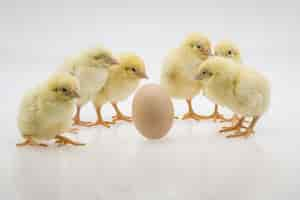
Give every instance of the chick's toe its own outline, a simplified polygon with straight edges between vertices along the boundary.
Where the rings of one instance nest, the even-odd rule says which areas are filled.
[[[88,125],[88,127],[99,126],[103,126],[107,128],[110,128],[110,125],[112,125],[116,123],[102,120],[97,120],[97,121]]]
[[[73,141],[70,139],[66,137],[59,135],[58,135],[54,138],[56,139],[55,143],[61,145],[65,145],[70,144],[76,146],[81,146],[86,144],[82,143],[81,143]]]
[[[186,99],[186,101],[188,105],[188,111],[187,113],[183,115],[182,120],[193,119],[197,121],[202,120],[208,119],[211,117],[207,116],[203,116],[195,113],[192,106],[192,100],[190,99]]]
[[[17,147],[32,146],[48,147],[48,146],[47,144],[39,143],[33,140],[34,139],[30,136],[28,136],[24,142],[16,144]]]

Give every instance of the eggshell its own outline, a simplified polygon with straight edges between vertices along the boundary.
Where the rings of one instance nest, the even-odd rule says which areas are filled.
[[[135,126],[140,133],[144,136],[149,139],[158,139],[164,137],[168,132],[172,125],[173,121],[174,111],[172,102],[170,98],[167,94],[167,92],[158,85],[154,84],[149,84],[140,88],[136,93],[133,100],[132,109],[133,121]]]

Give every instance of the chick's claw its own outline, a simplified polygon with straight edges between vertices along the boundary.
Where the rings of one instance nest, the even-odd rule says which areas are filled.
[[[24,142],[16,144],[17,147],[32,146],[49,147],[48,146],[47,144],[39,143],[35,142],[30,136],[29,138],[27,138]]]
[[[197,121],[202,120],[206,120],[210,118],[207,116],[202,116],[195,113],[193,108],[192,105],[192,99],[188,98],[187,100],[186,98],[186,102],[188,106],[188,112],[185,114],[184,115],[182,118],[182,120],[191,119],[193,119]]]
[[[17,147],[21,147],[25,146],[30,145],[30,141],[29,140],[25,140],[24,142],[16,144]]]
[[[71,128],[67,131],[74,134],[75,134],[79,133],[80,129],[78,128],[72,127],[74,128]]]
[[[48,147],[48,145],[43,143],[40,143],[32,145],[33,146]]]
[[[93,122],[88,122],[82,121],[78,119],[74,119],[73,121],[73,125],[83,126],[87,127]]]
[[[227,138],[231,138],[244,137],[246,138],[252,135],[253,133],[254,135],[254,133],[253,129],[248,128],[244,131],[237,131],[236,134],[234,134],[226,136]]]
[[[241,125],[238,126],[236,125],[229,127],[222,127],[222,129],[218,132],[222,133],[226,132],[235,131],[235,130],[239,131],[243,128],[247,128],[245,126]]]
[[[66,137],[62,136],[59,136],[59,135],[54,138],[56,139],[55,143],[61,145],[65,145],[70,144],[76,146],[81,146],[85,145],[85,144],[73,141],[70,139]]]
[[[236,124],[230,127],[222,127],[222,128],[219,132],[221,133],[228,132],[236,130],[239,131],[243,128],[248,128],[243,125],[244,119],[245,118],[241,118]]]
[[[218,120],[223,121],[221,120],[226,120],[226,119],[223,115],[219,113],[218,109],[218,105],[216,103],[214,107],[214,112],[206,118],[211,119],[213,119],[214,122],[217,122]]]
[[[215,113],[214,113],[210,116],[208,116],[212,119],[213,119],[214,122],[219,121],[217,120],[223,121],[221,120],[226,120],[226,118],[221,114],[217,112]]]
[[[97,121],[88,125],[88,127],[101,126],[103,126],[107,128],[110,128],[110,125],[116,124],[113,122],[106,121],[100,120]]]
[[[206,116],[202,116],[197,114],[193,112],[189,112],[185,114],[184,115],[182,118],[182,120],[192,119],[196,120],[196,121],[209,119],[210,118]]]
[[[241,119],[237,116],[239,115],[234,114],[232,117],[227,119],[227,118],[222,119],[220,122],[224,123],[225,122],[232,122],[232,124],[235,124]],[[245,119],[244,122],[246,122]]]
[[[118,114],[112,117],[113,123],[117,122],[118,121],[123,121],[132,122],[132,118],[128,116],[126,116],[122,114]]]
[[[113,123],[117,122],[118,121],[123,121],[132,122],[132,118],[123,114],[118,107],[117,103],[115,102],[113,102],[111,103],[116,113],[116,115],[112,117]]]

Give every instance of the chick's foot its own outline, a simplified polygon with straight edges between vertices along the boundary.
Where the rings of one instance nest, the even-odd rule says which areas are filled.
[[[232,122],[232,124],[236,124],[240,119],[238,115],[236,114],[235,113],[232,117],[227,119],[227,118],[222,119],[220,122]]]
[[[238,131],[234,134],[227,136],[227,138],[245,137],[246,138],[255,133],[254,130],[254,128],[256,124],[260,117],[261,116],[257,116],[253,117],[253,118],[249,126],[243,131]],[[245,117],[242,117],[242,121],[244,118]]]
[[[206,120],[210,118],[207,116],[205,116],[199,115],[194,112],[189,112],[185,114],[184,114],[182,118],[182,120],[184,120],[193,119],[197,121],[202,120]]]
[[[32,146],[48,147],[48,146],[47,144],[39,143],[38,143],[31,138],[33,137],[28,136],[30,137],[26,137],[26,140],[24,142],[16,144],[17,147]]]
[[[74,118],[73,121],[73,125],[83,126],[87,127],[93,122],[88,122],[82,121],[78,118]]]
[[[120,113],[121,114],[118,114],[112,117],[112,122],[114,123],[118,121],[123,121],[132,122],[132,118],[128,116],[126,116]]]
[[[215,103],[214,111],[210,116],[209,114],[208,119],[211,119],[215,122],[219,121],[217,120],[223,121],[221,120],[226,120],[226,119],[223,115],[219,113],[218,109],[218,105],[216,104]]]
[[[242,117],[236,124],[230,127],[223,127],[219,132],[221,133],[233,131],[239,131],[243,128],[248,128],[243,125],[244,117]]]
[[[207,116],[202,116],[195,113],[192,106],[192,99],[186,99],[186,100],[188,107],[188,111],[187,113],[183,115],[182,120],[193,119],[197,121],[202,120],[206,120],[210,118]]]
[[[88,127],[101,126],[103,126],[107,128],[110,128],[110,125],[115,124],[114,122],[105,121],[101,120],[97,120],[97,121],[88,125]]]
[[[214,112],[212,115],[208,116],[209,118],[210,119],[211,119],[215,122],[219,121],[217,120],[223,121],[221,120],[226,120],[226,118],[224,118],[224,116],[218,112]]]
[[[123,121],[132,122],[132,118],[123,114],[120,110],[116,102],[111,102],[112,105],[116,113],[116,115],[112,117],[113,123],[117,122],[118,121]]]
[[[69,132],[74,134],[78,134],[80,130],[81,129],[73,127],[71,128],[66,132]]]
[[[73,141],[70,139],[66,137],[59,135],[58,135],[54,138],[56,139],[55,143],[61,145],[65,145],[70,144],[76,146],[80,146],[85,145],[85,144]]]
[[[86,127],[90,124],[92,123],[90,122],[81,121],[80,116],[81,107],[79,106],[77,106],[76,113],[74,117],[73,118],[73,125],[84,126]]]
[[[249,128],[248,128],[244,131],[238,131],[234,134],[226,136],[227,138],[231,138],[244,137],[246,138],[250,136],[254,133],[253,129]]]

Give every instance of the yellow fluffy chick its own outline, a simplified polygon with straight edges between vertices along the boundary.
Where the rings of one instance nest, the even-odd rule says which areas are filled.
[[[39,143],[38,140],[45,140],[56,139],[56,143],[62,144],[83,145],[83,144],[73,141],[61,135],[63,133],[70,130],[72,125],[72,116],[74,112],[75,104],[75,98],[78,98],[79,86],[78,81],[72,76],[66,73],[59,73],[50,77],[49,80],[32,90],[26,93],[21,103],[18,118],[18,126],[21,133],[25,140],[23,143],[17,144],[17,146],[33,145],[40,146],[47,146],[47,144]]]
[[[120,65],[115,65],[109,69],[109,75],[108,79],[103,87],[97,94],[93,99],[93,103],[97,114],[97,121],[90,126],[99,125],[103,125],[109,127],[110,122],[103,121],[101,114],[101,108],[104,103],[110,102],[115,110],[116,114],[113,118],[113,123],[119,120],[131,121],[131,118],[126,116],[122,114],[117,105],[117,102],[127,99],[134,91],[138,86],[141,79],[147,78],[145,69],[145,65],[142,59],[136,55],[132,53],[127,53],[119,55],[119,59]]]
[[[223,40],[216,44],[214,48],[214,52],[215,56],[218,56],[232,59],[234,61],[240,63],[242,63],[240,50],[237,46],[236,44],[235,44],[231,41],[227,40]]]
[[[193,33],[188,36],[178,48],[174,49],[169,53],[164,61],[161,74],[161,86],[166,89],[171,97],[179,99],[186,99],[188,106],[188,111],[183,117],[183,119],[193,119],[198,120],[203,119],[207,119],[207,117],[198,115],[193,111],[192,104],[192,98],[199,93],[202,87],[198,82],[194,80],[194,77],[197,72],[198,66],[211,55],[211,43],[207,37],[199,33]]]
[[[96,93],[102,88],[107,79],[108,75],[108,70],[110,66],[118,63],[118,61],[113,57],[111,52],[107,49],[100,47],[92,48],[82,52],[79,56],[67,60],[62,67],[62,71],[68,72],[72,74],[78,78],[80,85],[80,89],[79,93],[80,97],[77,102],[77,106],[76,113],[74,119],[74,125],[88,126],[89,122],[84,122],[80,120],[80,111],[81,107],[91,100]]]
[[[260,116],[268,110],[270,99],[270,88],[269,83],[263,75],[238,63],[226,58],[218,57],[213,57],[201,64],[198,75],[195,78],[203,84],[206,96],[215,103],[219,105],[226,106],[234,112],[242,116],[238,122],[231,127],[226,127],[219,131],[221,132],[236,131],[236,133],[226,137],[237,137],[244,136],[246,137],[254,133],[253,129]],[[248,126],[244,126],[245,117],[252,117],[252,120]]]
[[[216,56],[218,56],[230,59],[238,63],[242,63],[240,50],[236,44],[229,40],[223,40],[221,41],[215,45],[214,50],[215,57]],[[230,121],[235,122],[233,121],[239,120],[239,118],[235,113],[232,118],[228,119],[224,119],[224,121]],[[215,104],[214,114],[217,115],[218,115],[218,106],[219,105]]]

